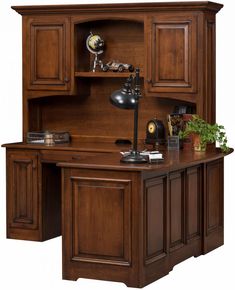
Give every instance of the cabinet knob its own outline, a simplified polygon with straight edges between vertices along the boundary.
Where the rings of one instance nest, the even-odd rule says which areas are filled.
[[[65,77],[64,80],[65,83],[67,83],[71,80],[67,77]]]
[[[147,83],[151,84],[152,82],[152,80],[151,79],[147,79]]]

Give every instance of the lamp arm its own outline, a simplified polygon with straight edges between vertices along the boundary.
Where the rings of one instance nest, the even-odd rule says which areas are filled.
[[[135,86],[134,91],[136,102],[134,113],[134,127],[133,150],[134,152],[138,152],[138,120],[139,102],[139,98],[141,97],[140,86],[140,78],[139,74],[140,70],[139,68],[136,68],[135,74],[136,72],[135,79]]]
[[[136,153],[138,152],[137,145],[138,147],[138,111],[139,107],[138,102],[137,100],[136,106],[134,112],[134,130],[133,145],[133,152]]]

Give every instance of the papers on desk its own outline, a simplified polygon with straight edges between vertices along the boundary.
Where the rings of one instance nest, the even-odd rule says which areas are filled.
[[[148,156],[149,162],[150,163],[156,162],[158,161],[162,161],[163,159],[163,154],[158,151],[144,151],[140,153],[141,155]]]

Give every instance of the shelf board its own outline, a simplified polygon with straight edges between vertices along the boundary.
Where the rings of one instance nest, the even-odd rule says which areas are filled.
[[[95,78],[99,77],[104,78],[127,78],[132,74],[134,74],[134,72],[116,72],[75,72],[75,77],[84,77]],[[140,77],[142,77],[141,75]]]

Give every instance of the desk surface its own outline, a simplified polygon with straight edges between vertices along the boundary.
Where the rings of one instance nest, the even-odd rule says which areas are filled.
[[[182,151],[184,150],[176,151],[162,151],[164,159],[163,161],[159,161],[155,163],[149,164],[150,163],[142,164],[128,164],[120,162],[121,155],[117,153],[105,154],[100,154],[91,157],[83,156],[82,155],[80,159],[73,162],[59,162],[57,166],[64,167],[80,168],[99,169],[113,170],[130,171],[156,171],[163,172],[176,170],[190,166],[193,166],[198,164],[215,160],[222,158],[227,155],[233,152],[233,148],[226,154],[222,153],[220,149],[216,148],[216,149],[205,153],[190,151]]]
[[[83,152],[76,160],[67,162],[59,162],[60,160],[58,157],[58,166],[63,167],[89,168],[94,169],[102,169],[132,171],[162,171],[175,170],[189,166],[193,166],[202,163],[215,160],[223,157],[233,152],[233,148],[226,154],[222,153],[220,149],[216,148],[205,152],[196,152],[188,150],[173,151],[169,151],[165,149],[159,151],[163,153],[164,161],[160,161],[156,163],[148,164],[129,164],[121,163],[120,160],[121,156],[119,152],[122,151],[128,151],[131,146],[129,145],[115,145],[114,143],[104,142],[72,142],[69,144],[58,144],[54,146],[48,146],[37,144],[29,144],[20,142],[18,143],[5,144],[1,146],[11,149],[41,150],[47,150],[55,153],[59,151],[70,151]],[[90,156],[85,154],[87,152],[93,152],[98,154]],[[144,144],[139,148],[144,150]]]
[[[68,144],[57,144],[53,146],[48,146],[41,144],[29,144],[22,142],[3,144],[2,147],[10,148],[15,149],[23,149],[44,150],[57,151],[59,150],[72,151],[93,152],[119,152],[123,150],[129,150],[131,146],[132,145],[116,145],[115,143],[109,142],[91,142],[77,141],[73,141]]]

